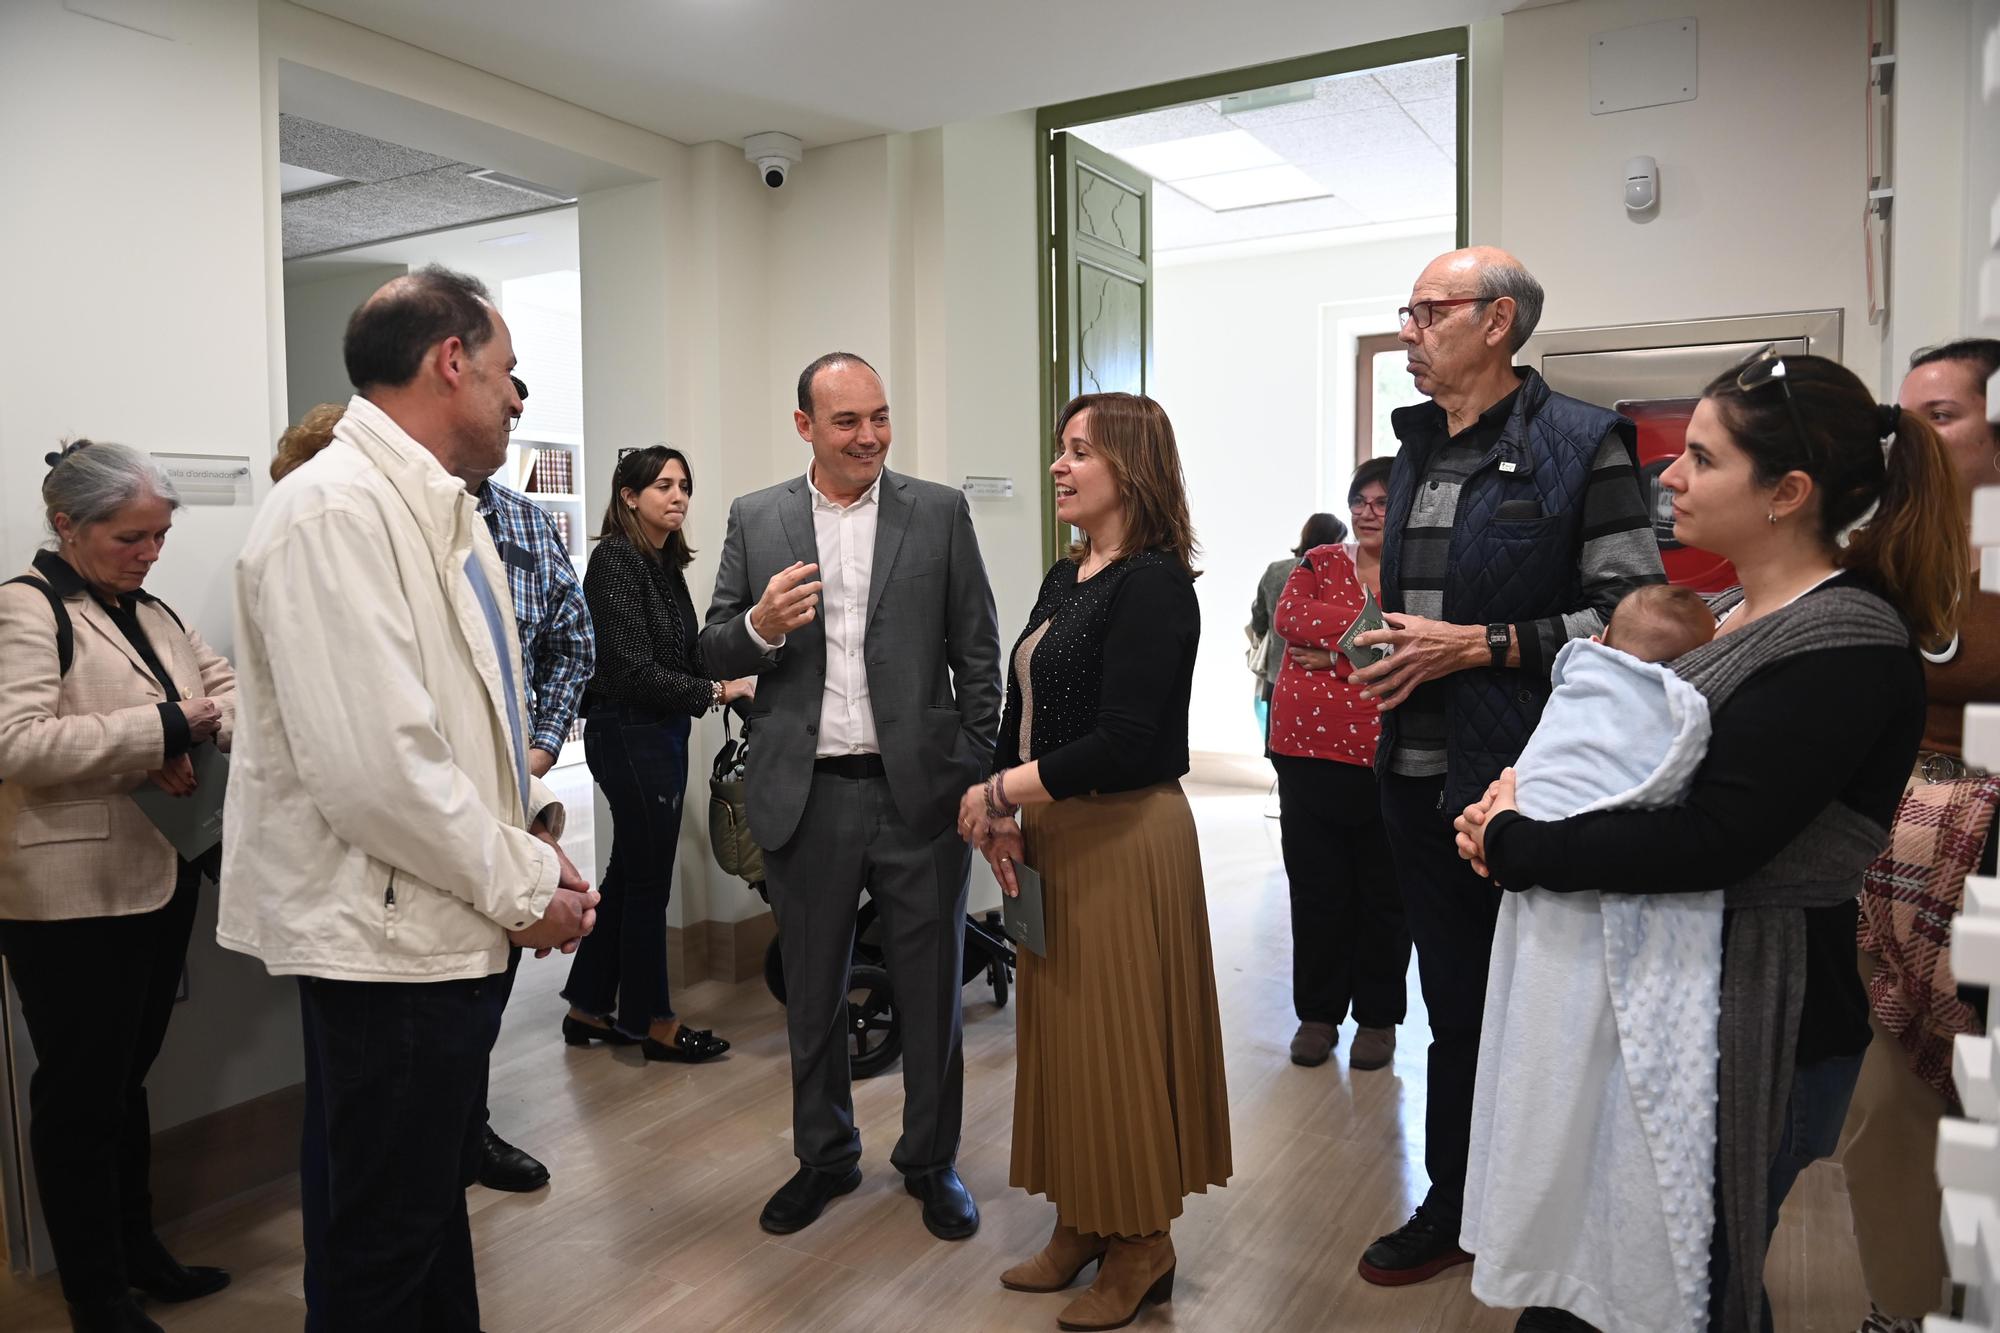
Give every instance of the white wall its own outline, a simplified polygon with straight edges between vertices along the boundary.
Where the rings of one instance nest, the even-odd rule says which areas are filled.
[[[152,450],[239,455],[249,460],[261,494],[271,444],[261,81],[256,6],[249,0],[186,0],[159,15],[173,36],[161,38],[66,11],[58,0],[20,0],[0,7],[0,125],[0,169],[13,203],[0,211],[0,247],[17,258],[9,282],[8,318],[0,326],[0,541],[10,568],[24,565],[43,532],[38,497],[44,454],[61,435],[84,434]],[[151,1085],[156,1130],[298,1080],[296,1016],[289,985],[270,980],[255,962],[215,947],[212,895],[204,901],[189,959],[191,1000],[178,1010]],[[233,641],[227,571],[251,510],[192,508],[180,511],[165,559],[149,585],[226,653]]]
[[[1880,378],[1880,330],[1869,323],[1861,217],[1866,187],[1864,96],[1867,52],[1864,0],[1581,0],[1505,16],[1502,136],[1507,146],[1501,189],[1501,242],[1539,276],[1548,292],[1544,329],[1835,307],[1845,309],[1843,361],[1867,382]],[[1592,116],[1587,108],[1589,40],[1594,33],[1692,14],[1699,20],[1699,97],[1692,102]],[[1656,156],[1661,176],[1659,216],[1648,223],[1629,220],[1620,199],[1621,163],[1635,154]]]
[[[310,408],[326,402],[345,403],[354,393],[346,373],[343,350],[345,327],[355,309],[385,283],[409,271],[406,265],[379,264],[307,280],[286,280],[283,292],[287,421],[297,423]]]
[[[1883,346],[1883,386],[1898,384],[1913,350],[1957,336],[1964,331],[1968,150],[1967,98],[1972,74],[1966,51],[1972,48],[1970,0],[1899,0],[1895,7],[1895,50],[1898,60],[1894,92],[1893,182],[1897,192],[1891,219],[1892,271],[1889,330]]]
[[[1155,335],[1158,397],[1174,421],[1205,573],[1196,586],[1203,616],[1190,725],[1190,748],[1199,751],[1260,755],[1263,743],[1250,708],[1253,680],[1245,666],[1243,633],[1259,578],[1271,561],[1286,557],[1308,515],[1325,509],[1342,518],[1354,454],[1352,376],[1338,374],[1354,356],[1351,338],[1341,347],[1335,332],[1343,321],[1374,322],[1375,332],[1395,329],[1395,313],[1423,265],[1455,243],[1448,232],[1247,258],[1163,263],[1156,268]]]

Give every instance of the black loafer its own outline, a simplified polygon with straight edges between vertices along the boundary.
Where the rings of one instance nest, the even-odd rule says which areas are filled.
[[[677,1029],[671,1042],[663,1043],[647,1036],[641,1045],[645,1060],[700,1063],[719,1057],[731,1049],[731,1042],[715,1037],[712,1031],[692,1029],[683,1024]]]
[[[615,1029],[607,1019],[603,1026],[585,1022],[566,1014],[561,1023],[561,1032],[566,1045],[585,1048],[594,1040],[610,1046],[628,1046],[638,1044],[639,1040]]]
[[[945,1168],[928,1174],[905,1176],[906,1191],[921,1200],[923,1221],[933,1235],[944,1240],[962,1240],[975,1234],[980,1224],[980,1215],[976,1203],[953,1168]]]
[[[230,1284],[230,1274],[222,1268],[185,1266],[179,1263],[155,1236],[127,1244],[127,1274],[130,1287],[140,1290],[151,1299],[167,1303],[184,1303],[219,1292]]]
[[[544,1188],[549,1182],[549,1172],[544,1165],[527,1153],[501,1139],[489,1126],[485,1131],[477,1179],[479,1184],[496,1191],[525,1193]]]
[[[128,1296],[90,1302],[70,1303],[67,1307],[73,1333],[163,1333],[162,1327],[146,1316],[135,1301]]]
[[[759,1224],[767,1233],[783,1235],[797,1232],[814,1222],[833,1198],[852,1192],[861,1183],[862,1174],[857,1165],[842,1176],[802,1166],[789,1181],[772,1196],[760,1215]]]

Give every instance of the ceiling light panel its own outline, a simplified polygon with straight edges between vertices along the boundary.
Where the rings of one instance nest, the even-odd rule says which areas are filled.
[[[1326,196],[1331,191],[1296,166],[1281,164],[1174,181],[1175,187],[1199,203],[1217,212],[1256,207],[1288,201]]]
[[[1280,155],[1248,133],[1240,130],[1228,131],[1151,145],[1117,150],[1117,155],[1154,178],[1173,182],[1280,165],[1283,161]]]

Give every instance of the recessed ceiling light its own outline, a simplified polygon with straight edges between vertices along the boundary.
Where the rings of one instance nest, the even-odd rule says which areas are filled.
[[[1290,201],[1328,196],[1332,193],[1327,187],[1294,165],[1282,164],[1249,170],[1174,181],[1175,188],[1217,213]]]
[[[535,236],[532,232],[522,231],[497,236],[482,238],[480,244],[508,247],[526,244],[534,240]]]
[[[1174,181],[1267,166],[1284,162],[1280,155],[1245,131],[1233,130],[1122,150],[1116,154],[1156,179]]]
[[[522,192],[560,203],[576,203],[576,197],[564,194],[560,190],[492,169],[478,169],[467,173],[469,177],[486,183]]]

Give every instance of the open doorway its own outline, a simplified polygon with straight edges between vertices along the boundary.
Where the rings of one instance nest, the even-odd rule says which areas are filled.
[[[1050,146],[1050,414],[1072,394],[1103,389],[1145,392],[1162,403],[1175,423],[1205,575],[1196,585],[1204,622],[1190,717],[1190,748],[1217,773],[1261,774],[1262,733],[1244,629],[1264,571],[1290,554],[1308,517],[1324,511],[1347,523],[1347,484],[1358,462],[1395,452],[1388,414],[1417,397],[1396,338],[1397,312],[1422,265],[1463,237],[1464,34],[1445,33],[1044,111]],[[1069,535],[1055,531],[1051,517],[1051,555]]]

